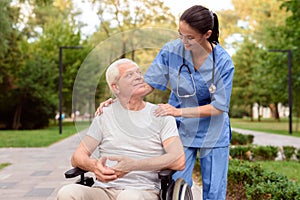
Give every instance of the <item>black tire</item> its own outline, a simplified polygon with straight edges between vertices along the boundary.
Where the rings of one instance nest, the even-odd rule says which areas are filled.
[[[174,187],[172,198],[172,200],[193,200],[193,198],[191,188],[184,180],[185,179],[180,178],[176,180]]]
[[[173,180],[172,182],[168,188],[166,194],[166,200],[172,200],[173,192],[175,183]]]
[[[186,183],[185,183],[182,188],[180,199],[181,200],[193,200],[193,196],[192,194],[191,187]]]

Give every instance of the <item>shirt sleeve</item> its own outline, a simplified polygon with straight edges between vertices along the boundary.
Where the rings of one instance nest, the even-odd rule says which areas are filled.
[[[88,127],[87,135],[91,136],[92,137],[98,141],[102,141],[103,135],[102,129],[101,126],[101,117],[103,116],[98,116],[94,118],[89,128]]]
[[[169,70],[168,65],[169,67],[168,58],[168,51],[166,47],[163,47],[158,54],[147,71],[144,76],[145,82],[146,82],[151,86],[156,89],[163,90],[163,91],[166,90],[169,79]]]
[[[163,122],[161,133],[161,137],[162,141],[164,141],[169,138],[175,136],[179,136],[178,130],[176,124],[175,118],[171,116],[165,116]]]
[[[217,69],[215,77],[216,91],[213,95],[212,93],[212,98],[211,105],[220,110],[227,112],[229,111],[230,103],[230,99],[232,90],[232,86],[234,71],[234,67],[231,58],[226,54],[224,55],[220,55],[220,59],[221,58],[217,64],[218,65],[223,67]]]

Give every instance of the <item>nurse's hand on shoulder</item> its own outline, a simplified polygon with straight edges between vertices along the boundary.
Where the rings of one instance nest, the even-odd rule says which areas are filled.
[[[95,113],[95,116],[101,115],[103,112],[103,108],[108,106],[114,102],[115,101],[111,98],[110,98],[105,101],[101,103],[100,104]]]
[[[176,108],[173,106],[169,104],[158,104],[158,108],[154,111],[155,116],[167,116],[167,115],[176,117],[181,116],[181,109]]]

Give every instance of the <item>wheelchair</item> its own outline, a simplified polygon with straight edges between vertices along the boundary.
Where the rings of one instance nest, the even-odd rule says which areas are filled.
[[[174,175],[174,170],[163,170],[158,173],[158,176],[161,181],[161,189],[159,194],[160,198],[160,200],[193,200],[193,198],[191,188],[184,180],[180,178],[175,181],[172,178],[173,173]],[[68,178],[73,178],[79,176],[81,177],[75,183],[91,187],[94,183],[94,181],[93,177],[89,177],[85,176],[86,171],[83,170],[79,168],[73,168],[65,172],[65,176],[68,180]]]

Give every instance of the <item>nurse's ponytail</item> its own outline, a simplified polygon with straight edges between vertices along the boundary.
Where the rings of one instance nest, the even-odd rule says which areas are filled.
[[[218,42],[219,44],[219,39],[218,41],[219,35],[219,24],[217,15],[215,13],[211,13],[213,14],[213,24],[212,33],[210,37],[208,39],[209,42]]]
[[[188,24],[193,28],[202,34],[206,34],[208,30],[212,30],[212,34],[211,35],[208,39],[209,42],[219,42],[218,37],[219,39],[219,24],[217,15],[205,7],[199,5],[195,5],[186,10],[180,17],[180,21],[184,21]]]

